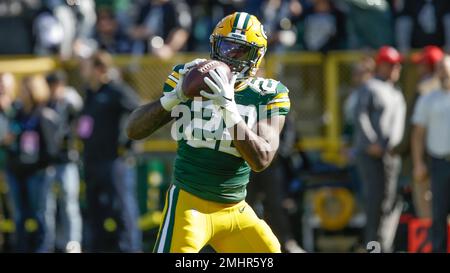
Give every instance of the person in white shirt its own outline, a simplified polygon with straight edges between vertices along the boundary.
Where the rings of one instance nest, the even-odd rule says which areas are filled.
[[[429,173],[431,180],[432,204],[432,223],[431,232],[432,248],[433,252],[446,252],[447,244],[447,217],[450,207],[450,56],[446,55],[442,61],[439,68],[439,75],[441,83],[441,88],[420,98],[414,110],[412,121],[414,126],[412,136],[412,140],[413,174],[416,181],[425,181]],[[431,159],[430,169],[423,160],[425,151],[430,155]]]

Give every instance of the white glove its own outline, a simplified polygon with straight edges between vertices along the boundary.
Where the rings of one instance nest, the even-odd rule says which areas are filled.
[[[182,102],[186,102],[188,99],[185,95],[182,90],[183,79],[185,74],[193,67],[207,60],[205,59],[197,59],[185,64],[183,68],[178,71],[179,75],[179,77],[178,82],[173,90],[169,92],[165,92],[163,96],[160,99],[161,104],[162,106],[165,110],[170,112],[175,106]]]
[[[229,82],[227,75],[220,69],[210,70],[209,73],[213,80],[207,77],[204,78],[204,82],[208,85],[213,93],[209,93],[202,90],[200,93],[202,96],[213,101],[215,104],[221,108],[226,127],[229,128],[243,120],[239,113],[234,98],[234,86],[236,81],[237,75],[234,74]]]

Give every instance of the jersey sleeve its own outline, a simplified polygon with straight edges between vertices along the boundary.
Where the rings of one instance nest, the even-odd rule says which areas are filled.
[[[280,115],[286,115],[289,113],[290,107],[289,91],[287,87],[280,82],[274,81],[275,86],[272,92],[268,92],[263,96],[264,98],[262,106],[264,115],[260,119],[264,119],[264,116],[268,118],[273,116]]]
[[[171,92],[176,86],[178,82],[179,78],[179,72],[183,67],[184,69],[184,64],[178,64],[180,65],[175,65],[172,69],[172,71],[168,76],[163,86],[163,92]]]

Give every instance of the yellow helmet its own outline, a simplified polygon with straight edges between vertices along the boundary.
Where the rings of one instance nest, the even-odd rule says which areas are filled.
[[[260,64],[267,49],[267,38],[263,26],[256,17],[244,12],[236,12],[225,17],[218,23],[210,37],[211,47],[211,58],[224,62],[229,65],[233,72],[239,73],[238,78],[244,78],[255,75]]]

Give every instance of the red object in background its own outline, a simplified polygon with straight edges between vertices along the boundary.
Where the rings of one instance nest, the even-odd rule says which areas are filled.
[[[402,62],[403,58],[399,52],[394,48],[390,46],[382,46],[378,51],[375,57],[375,60],[377,65],[384,62],[384,63],[397,64]]]
[[[409,220],[408,231],[408,252],[413,253],[430,253],[432,249],[430,231],[431,223],[431,219],[418,219],[417,218]],[[448,239],[447,252],[450,253],[450,239]],[[448,225],[448,234],[450,234],[450,225]]]
[[[414,54],[411,57],[412,62],[416,64],[421,63],[427,64],[433,66],[440,62],[444,56],[444,53],[440,47],[434,46],[431,45],[429,46],[424,47],[422,51]]]

